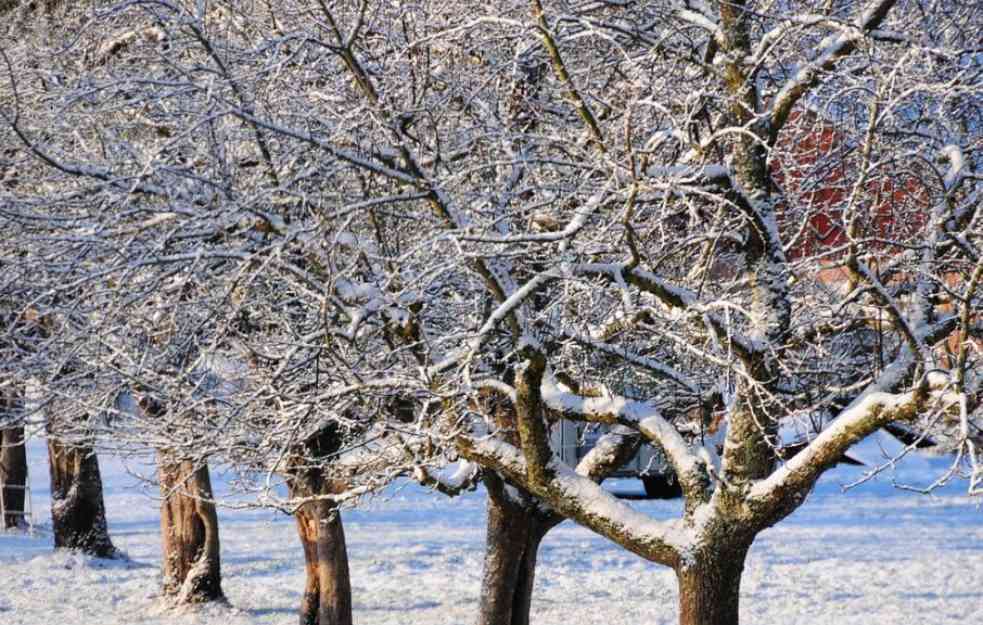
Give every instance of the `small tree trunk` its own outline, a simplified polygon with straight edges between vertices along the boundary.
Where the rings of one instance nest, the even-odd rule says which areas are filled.
[[[0,529],[26,527],[25,511],[27,476],[26,450],[24,444],[24,427],[19,427],[0,429],[0,525]]]
[[[679,590],[680,625],[737,625],[739,620],[739,594],[741,577],[743,570],[747,546],[734,549],[713,549],[696,557],[696,562],[681,566],[676,570]]]
[[[161,529],[163,556],[163,594],[178,604],[199,603],[224,599],[221,584],[218,522],[215,507],[211,501],[212,495],[208,465],[197,467],[189,461],[171,462],[163,454],[158,454],[161,497]]]
[[[317,625],[319,620],[318,612],[320,603],[318,563],[318,529],[319,523],[315,504],[304,504],[295,513],[298,533],[304,553],[306,578],[304,591],[302,596],[299,617],[300,625]]]
[[[488,476],[485,481],[488,489],[487,536],[478,625],[528,625],[539,545],[547,532],[561,522],[559,517],[545,514],[538,508],[534,499],[520,494],[521,500],[511,499],[500,479],[495,476]]]
[[[329,501],[314,501],[302,505],[295,514],[300,539],[303,547],[305,559],[306,581],[300,609],[299,621],[301,625],[352,625],[350,577],[344,531],[341,516],[336,504]],[[297,498],[342,491],[343,485],[308,474],[294,477],[290,482],[291,496]]]
[[[80,550],[96,557],[112,557],[117,554],[109,536],[105,513],[101,476],[96,455],[90,448],[68,446],[49,435],[48,444],[52,500],[52,516],[55,547]]]

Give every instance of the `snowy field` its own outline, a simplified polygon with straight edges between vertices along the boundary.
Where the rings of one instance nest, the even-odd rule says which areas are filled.
[[[859,475],[842,468],[824,479],[807,503],[789,519],[761,535],[751,550],[742,587],[742,622],[757,625],[827,624],[934,625],[981,623],[983,597],[983,510],[953,489],[932,498],[897,491],[881,480],[840,495],[840,484]],[[157,505],[151,493],[112,459],[101,459],[110,529],[115,544],[129,555],[129,561],[105,561],[52,551],[46,460],[41,442],[33,440],[29,447],[34,503],[39,526],[35,536],[0,534],[0,625],[293,624],[303,582],[302,554],[291,518],[269,511],[220,511],[224,589],[232,606],[181,615],[162,611],[158,604],[160,546]],[[480,491],[452,501],[406,485],[344,515],[350,555],[355,622],[361,625],[453,625],[474,623],[483,555],[484,507]],[[541,550],[532,618],[537,625],[676,624],[675,581],[671,571],[645,562],[569,522],[548,535]],[[632,505],[661,518],[678,513],[677,502],[632,501]],[[623,480],[610,486],[619,491],[641,491],[636,480]],[[213,473],[213,480],[220,490],[223,476]],[[928,461],[918,461],[905,478]]]

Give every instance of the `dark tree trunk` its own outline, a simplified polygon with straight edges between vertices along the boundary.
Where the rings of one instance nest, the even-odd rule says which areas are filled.
[[[7,428],[0,430],[0,529],[19,528],[26,526],[25,510],[27,477],[27,469],[26,452],[24,444],[24,427],[17,427]]]
[[[679,588],[680,625],[737,625],[739,618],[739,602],[740,582],[748,547],[710,549],[704,554],[698,555],[694,562],[679,566],[676,571]]]
[[[528,625],[539,545],[547,532],[562,520],[555,515],[543,513],[533,498],[516,490],[511,496],[498,476],[490,475],[484,478],[488,492],[486,549],[478,625]]]
[[[299,621],[301,625],[352,625],[350,577],[344,531],[340,513],[335,503],[323,500],[304,503],[295,514],[299,536],[304,550],[306,574],[306,581],[300,609]],[[324,479],[308,471],[304,476],[294,476],[290,482],[291,496],[297,498],[323,494],[337,493],[344,490],[344,484]]]
[[[221,586],[218,520],[213,502],[208,465],[197,467],[189,461],[169,462],[164,454],[158,454],[161,500],[161,529],[163,556],[163,594],[180,604],[205,602],[224,599]]]
[[[305,557],[306,581],[299,614],[300,625],[352,625],[351,589],[345,537],[340,513],[336,503],[328,500],[313,500],[301,505],[295,514],[299,534]],[[322,464],[340,448],[343,437],[337,426],[329,426],[322,429],[298,446],[287,471],[291,498],[302,498],[342,493],[346,488],[346,482],[328,478]]]
[[[89,447],[68,446],[49,435],[48,443],[52,501],[52,516],[55,548],[76,549],[97,557],[113,557],[116,553],[109,536],[105,513],[102,484],[97,457]]]

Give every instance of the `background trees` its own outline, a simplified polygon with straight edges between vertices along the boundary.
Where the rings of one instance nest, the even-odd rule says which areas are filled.
[[[0,449],[0,485],[3,505],[0,510],[3,516],[3,529],[20,527],[24,524],[26,479],[27,481],[23,426],[5,428],[2,432],[2,449]]]
[[[685,623],[736,623],[741,564],[756,534],[796,509],[820,474],[854,443],[894,419],[951,431],[959,457],[951,475],[965,474],[978,489],[980,252],[980,66],[975,41],[980,9],[960,3],[889,0],[845,2],[647,2],[279,4],[131,2],[95,11],[70,47],[30,48],[45,64],[9,65],[4,117],[19,160],[43,165],[37,187],[8,192],[9,215],[22,228],[41,222],[24,245],[44,269],[44,313],[59,319],[58,350],[70,350],[86,372],[48,385],[110,416],[115,437],[273,475],[288,473],[301,444],[330,428],[338,434],[334,452],[307,455],[320,480],[344,479],[346,493],[318,492],[314,499],[334,503],[408,472],[433,479],[441,465],[466,457],[545,505],[678,574]],[[668,523],[645,518],[551,457],[549,430],[564,419],[625,428],[662,449],[679,478],[687,505],[682,518]],[[119,392],[136,386],[168,401],[164,418],[148,420],[114,408]],[[788,438],[807,443],[793,459],[776,453]]]

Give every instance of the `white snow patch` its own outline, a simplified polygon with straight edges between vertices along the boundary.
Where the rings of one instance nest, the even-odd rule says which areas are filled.
[[[983,600],[983,512],[955,489],[926,498],[893,490],[885,477],[841,495],[839,487],[860,475],[855,468],[839,468],[823,478],[804,506],[785,521],[763,533],[750,550],[741,589],[741,621],[758,625],[848,625],[924,623],[955,625],[977,622]],[[295,623],[304,577],[302,556],[293,521],[285,515],[266,511],[220,511],[223,585],[232,607],[177,614],[159,611],[160,549],[157,501],[117,461],[102,458],[110,530],[116,545],[129,553],[130,561],[108,561],[52,552],[49,520],[41,515],[38,535],[0,534],[0,624],[11,625],[61,624],[66,625],[261,625]],[[482,491],[450,499],[404,483],[360,510],[343,513],[351,562],[355,621],[361,625],[468,625],[475,622],[483,556],[485,513]],[[670,570],[644,561],[581,527],[566,523],[549,533],[541,547],[531,619],[539,625],[647,624],[676,625],[676,581]],[[43,441],[32,440],[29,447],[35,508],[43,514],[50,504]],[[680,502],[632,501],[631,506],[659,521],[679,517]],[[638,493],[642,490],[635,480],[615,480],[608,488]],[[226,476],[216,470],[212,476],[217,493],[227,492]],[[882,452],[875,441],[857,453],[877,455]],[[921,476],[926,466],[916,466],[914,472]]]

